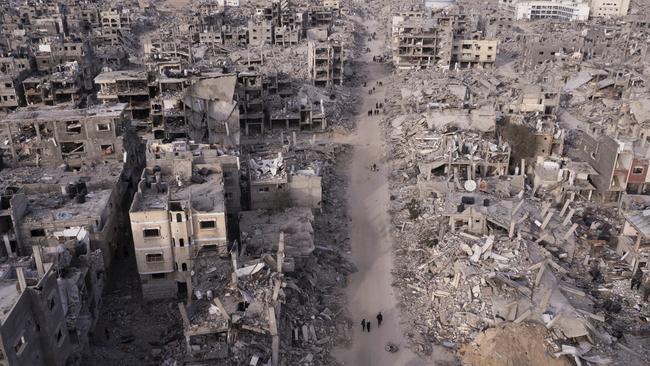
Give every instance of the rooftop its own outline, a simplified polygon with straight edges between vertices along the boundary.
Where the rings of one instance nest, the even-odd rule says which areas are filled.
[[[45,194],[37,194],[28,196],[27,211],[22,222],[64,221],[67,220],[97,220],[109,202],[112,190],[110,189],[104,189],[88,192],[83,203],[79,203],[73,198],[69,198],[63,195]]]
[[[127,81],[131,80],[138,81],[147,80],[147,75],[146,71],[142,70],[122,70],[120,71],[114,71],[104,72],[100,74],[94,79],[95,83],[113,83],[117,81]]]
[[[160,180],[159,187],[155,182],[153,172],[147,170],[144,175],[147,184],[141,185],[141,198],[133,208],[133,212],[152,210],[168,210],[168,201],[190,201],[193,209],[205,212],[225,212],[224,197],[223,175],[220,170],[216,172],[206,167],[209,171],[204,171],[202,175],[200,170],[193,173],[192,178],[188,180],[184,180],[178,176],[175,177],[170,174],[162,174]]]
[[[67,171],[59,167],[17,167],[0,171],[0,189],[9,186],[14,186],[23,187],[29,193],[31,184],[35,186],[35,190],[42,192],[44,191],[43,185],[47,185],[52,186],[52,191],[60,192],[60,187],[69,183],[73,183],[83,180],[91,191],[95,187],[110,188],[119,181],[123,166],[121,162],[109,162],[105,164],[100,164],[93,166],[84,165],[79,170]]]
[[[96,117],[101,118],[118,118],[123,114],[127,106],[127,103],[117,103],[115,104],[107,104],[92,106],[88,108],[80,109],[76,109],[70,104],[61,104],[53,106],[37,105],[33,105],[17,109],[14,113],[9,114],[2,122],[22,122],[26,121],[33,122],[43,121],[64,120],[80,119]]]
[[[285,155],[281,152],[277,152],[277,156],[270,153],[257,155],[249,159],[248,166],[250,171],[251,181],[257,183],[286,181],[288,175],[296,175],[321,176],[321,162],[317,161],[312,161],[300,159],[293,155]]]

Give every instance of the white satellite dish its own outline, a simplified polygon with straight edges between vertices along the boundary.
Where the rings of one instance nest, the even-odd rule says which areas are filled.
[[[464,189],[465,187],[466,191],[471,192],[475,191],[477,187],[477,183],[473,180],[466,180],[464,184]]]

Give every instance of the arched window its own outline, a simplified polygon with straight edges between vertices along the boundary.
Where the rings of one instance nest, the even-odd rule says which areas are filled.
[[[187,265],[186,263],[182,263],[182,271],[187,271]]]
[[[176,221],[178,222],[182,222],[182,215],[181,213],[177,213],[176,216]]]
[[[181,238],[180,237],[179,242],[180,247],[184,247],[184,240],[185,239]]]

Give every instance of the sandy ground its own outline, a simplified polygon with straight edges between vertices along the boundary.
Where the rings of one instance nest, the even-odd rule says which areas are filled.
[[[382,116],[368,116],[367,111],[374,108],[376,102],[383,101],[386,86],[382,87],[376,86],[376,82],[388,76],[389,70],[385,65],[372,62],[372,55],[377,53],[383,42],[378,40],[366,44],[372,51],[367,54],[359,71],[367,76],[367,86],[376,88],[376,92],[369,96],[367,87],[357,89],[362,99],[359,113],[356,117],[357,129],[350,141],[353,147],[353,152],[347,173],[349,185],[347,194],[351,236],[351,258],[359,270],[352,275],[347,289],[348,311],[351,318],[354,322],[351,347],[347,349],[338,349],[333,352],[336,359],[346,365],[358,366],[407,365],[411,366],[433,364],[420,359],[406,348],[406,341],[399,326],[399,311],[392,285],[393,253],[390,232],[388,177],[388,168],[383,162],[385,148],[381,129],[379,122]],[[397,353],[388,353],[384,348],[389,341],[401,347]],[[360,322],[364,318],[371,321],[371,332],[362,332]],[[383,314],[384,320],[381,327],[377,326],[376,316],[379,311]],[[370,32],[375,28],[374,22],[365,22]],[[373,163],[377,164],[379,171],[371,171],[370,167]]]

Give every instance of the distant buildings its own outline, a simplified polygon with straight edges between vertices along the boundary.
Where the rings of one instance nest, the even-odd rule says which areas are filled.
[[[499,2],[502,8],[510,12],[516,20],[525,19],[531,20],[540,19],[558,19],[572,21],[583,21],[589,19],[590,8],[588,3],[582,0],[535,0],[531,1],[525,0],[500,0]]]

